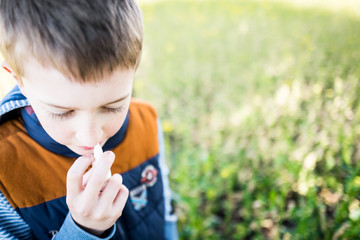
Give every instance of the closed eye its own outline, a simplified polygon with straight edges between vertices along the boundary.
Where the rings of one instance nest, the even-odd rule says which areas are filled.
[[[70,110],[70,111],[62,113],[55,113],[49,112],[51,118],[55,120],[65,120],[71,117],[75,112],[74,110]],[[122,112],[126,109],[125,104],[124,104],[119,107],[113,108],[105,107],[101,108],[104,113],[109,114],[117,114]]]
[[[49,112],[51,118],[55,120],[63,120],[69,118],[73,115],[74,111],[72,110],[69,111],[64,113],[53,113]]]
[[[125,109],[125,104],[124,104],[119,107],[115,108],[111,108],[105,107],[103,108],[106,112],[115,114],[123,112]]]

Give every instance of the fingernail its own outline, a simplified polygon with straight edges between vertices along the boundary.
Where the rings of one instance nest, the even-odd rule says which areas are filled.
[[[107,151],[104,153],[110,157],[115,157],[115,154],[111,151]]]
[[[113,163],[115,159],[115,155],[112,151],[109,151],[105,152],[105,154],[106,158],[110,159],[112,163]]]

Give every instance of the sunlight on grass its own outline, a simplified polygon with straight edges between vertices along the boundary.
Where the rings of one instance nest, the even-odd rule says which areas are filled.
[[[356,15],[360,16],[360,0],[256,0],[252,2],[256,2],[260,4],[263,3],[267,4],[272,2],[274,3],[279,2],[291,4],[298,7],[307,8],[311,8],[315,7],[317,8],[321,8],[332,11],[347,11]],[[162,2],[166,2],[170,3],[172,2],[176,2],[176,0],[138,0],[139,4],[142,5],[154,4]],[[195,2],[213,2],[210,0],[184,0],[182,1]]]
[[[135,90],[137,96],[149,100],[157,107],[159,115],[164,123],[168,162],[171,170],[170,183],[177,195],[175,200],[179,221],[180,239],[341,239],[351,239],[359,235],[360,204],[356,199],[360,190],[359,142],[360,136],[358,98],[359,49],[358,44],[360,38],[359,23],[353,1],[322,1],[262,0],[192,1],[181,0],[177,1],[159,1],[143,5],[145,28],[145,56],[140,67]]]
[[[346,11],[354,13],[359,16],[360,16],[360,1],[358,0],[274,0],[281,2],[290,3],[296,6],[305,7],[319,7],[333,11]]]

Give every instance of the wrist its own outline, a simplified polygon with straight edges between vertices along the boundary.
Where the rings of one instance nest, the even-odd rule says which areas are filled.
[[[109,229],[103,230],[99,230],[86,227],[78,223],[74,220],[74,221],[77,226],[85,231],[90,234],[100,238],[106,238],[111,232],[112,228],[110,227]]]
[[[114,223],[108,232],[107,230],[99,237],[88,232],[77,224],[72,216],[70,212],[69,212],[62,225],[59,231],[54,239],[79,239],[98,240],[102,239],[105,240],[109,240],[113,238],[115,234],[116,230],[115,224]],[[90,226],[98,226],[95,224],[90,224],[92,225],[87,225]]]

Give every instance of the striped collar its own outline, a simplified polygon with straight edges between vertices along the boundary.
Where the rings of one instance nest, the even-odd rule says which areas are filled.
[[[1,117],[13,110],[21,108],[30,105],[28,101],[24,95],[21,92],[18,86],[16,85],[0,102],[0,117]]]

